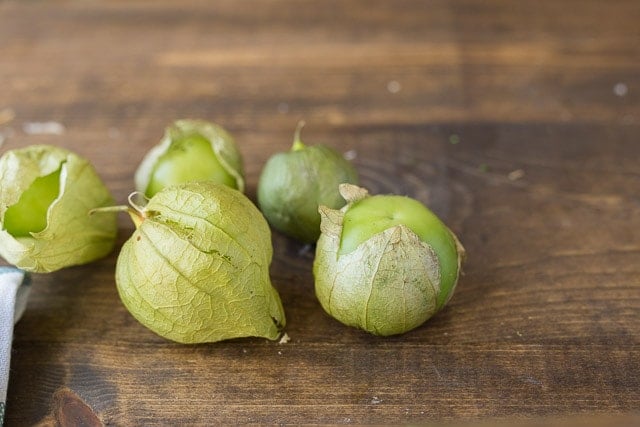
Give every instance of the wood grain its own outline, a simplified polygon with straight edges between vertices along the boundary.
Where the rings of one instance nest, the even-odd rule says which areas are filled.
[[[449,306],[419,329],[402,336],[380,339],[343,326],[325,315],[313,295],[312,250],[273,232],[272,280],[283,298],[291,340],[287,345],[250,338],[209,345],[186,346],[166,342],[137,323],[119,302],[113,276],[117,252],[93,264],[34,277],[32,296],[22,321],[15,327],[6,426],[49,423],[69,392],[89,423],[91,411],[105,425],[301,424],[379,424],[553,417],[637,414],[640,409],[640,40],[640,3],[632,0],[610,3],[571,0],[538,2],[381,0],[329,1],[289,0],[26,2],[0,1],[0,98],[2,150],[43,142],[67,147],[90,159],[120,203],[131,192],[136,165],[172,120],[183,117],[213,119],[235,135],[245,160],[249,195],[253,200],[260,169],[270,155],[289,148],[298,119],[308,121],[303,136],[308,143],[325,143],[352,155],[364,185],[373,193],[404,193],[425,202],[459,235],[469,254],[464,276]],[[25,123],[51,120],[64,124],[63,135],[32,135],[22,130]],[[124,215],[119,221],[121,245],[134,228]]]

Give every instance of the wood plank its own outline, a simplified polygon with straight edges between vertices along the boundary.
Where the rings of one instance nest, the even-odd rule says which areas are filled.
[[[342,326],[324,313],[313,295],[313,250],[274,232],[271,276],[286,309],[289,344],[247,339],[187,347],[167,342],[138,324],[119,301],[113,276],[118,251],[93,264],[35,277],[28,309],[15,330],[6,425],[54,424],[73,409],[109,425],[194,425],[260,423],[376,424],[529,419],[567,416],[633,414],[640,406],[640,144],[640,3],[565,0],[515,4],[509,1],[327,1],[287,0],[207,2],[162,0],[155,2],[130,1],[0,2],[0,108],[16,116],[0,126],[4,150],[36,143],[49,143],[73,149],[91,160],[120,204],[133,188],[133,173],[144,153],[161,138],[164,126],[181,117],[208,118],[233,132],[245,160],[249,197],[254,200],[259,173],[269,155],[289,148],[297,120],[307,120],[304,137],[308,143],[325,143],[351,155],[364,185],[373,193],[405,193],[427,204],[459,235],[469,254],[464,276],[449,306],[424,325],[403,336],[382,339]],[[22,130],[25,122],[56,120],[66,126],[63,135],[31,135]],[[130,235],[134,227],[124,215],[119,220],[118,246]]]
[[[496,345],[491,348],[468,345],[430,345],[406,343],[402,339],[390,342],[363,338],[367,345],[354,346],[343,342],[309,343],[295,340],[283,346],[243,340],[216,346],[169,346],[164,343],[140,345],[69,344],[24,346],[24,356],[42,385],[37,397],[54,394],[58,383],[63,382],[86,400],[107,424],[120,425],[131,423],[153,425],[214,422],[218,424],[279,423],[361,424],[418,422],[499,416],[567,414],[624,411],[637,402],[639,382],[630,383],[626,375],[638,368],[639,353],[637,346],[612,350],[607,346],[568,346]],[[28,414],[36,412],[35,399],[13,402],[13,410]],[[604,365],[619,368],[606,373],[600,368]],[[620,394],[620,384],[628,384],[627,394]],[[49,356],[47,363],[37,363],[43,353]],[[157,363],[150,363],[149,354],[153,355]],[[47,408],[38,407],[43,416]],[[123,367],[123,353],[128,354]]]

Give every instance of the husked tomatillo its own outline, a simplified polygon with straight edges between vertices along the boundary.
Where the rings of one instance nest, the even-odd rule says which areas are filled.
[[[339,321],[377,335],[401,334],[419,326],[441,309],[452,296],[458,280],[465,252],[455,235],[428,209],[418,201],[405,196],[389,195],[369,196],[366,190],[352,185],[340,185],[340,192],[348,203],[340,211],[320,206],[322,234],[318,240],[313,268],[316,296],[326,312]]]
[[[296,132],[294,142],[290,151],[273,155],[265,164],[259,180],[257,192],[258,204],[271,226],[283,233],[305,243],[315,243],[320,234],[320,215],[317,208],[321,205],[336,209],[342,207],[345,203],[338,191],[338,185],[342,183],[358,184],[358,176],[354,167],[340,154],[332,148],[324,145],[306,146],[300,139],[301,122]]]

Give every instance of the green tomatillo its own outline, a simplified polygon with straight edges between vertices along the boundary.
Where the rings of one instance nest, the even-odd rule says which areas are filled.
[[[114,246],[117,230],[115,214],[96,217],[88,215],[91,209],[111,205],[113,200],[108,190],[90,163],[85,159],[65,149],[46,145],[34,145],[24,148],[7,151],[0,159],[0,255],[15,266],[31,272],[50,272],[69,266],[87,263],[107,255]]]
[[[344,324],[360,328],[373,334],[385,336],[404,333],[419,326],[441,309],[452,296],[458,280],[465,252],[455,235],[428,209],[422,203],[408,197],[393,195],[381,195],[369,196],[366,190],[352,185],[340,185],[340,193],[348,203],[340,211],[320,206],[322,234],[318,240],[313,268],[316,296],[327,313]]]
[[[296,132],[293,145],[290,151],[273,155],[266,163],[259,179],[257,193],[258,204],[271,226],[285,234],[305,243],[315,243],[320,235],[320,215],[317,208],[321,205],[336,209],[342,207],[345,203],[338,191],[338,185],[342,183],[358,184],[358,176],[354,167],[341,155],[333,149],[324,145],[305,146],[300,139],[301,121]]]
[[[272,257],[271,234],[267,222],[252,202],[240,192],[220,184],[203,181],[170,186],[159,192],[142,207],[132,203],[133,209],[128,209],[136,225],[134,233],[124,244],[117,260],[116,283],[121,300],[133,316],[145,326],[162,337],[181,343],[213,342],[233,338],[253,336],[278,339],[285,324],[285,316],[279,295],[270,282],[269,267]]]
[[[242,159],[232,136],[220,126],[212,123],[200,120],[178,120],[166,129],[162,140],[147,153],[137,170],[135,176],[136,189],[147,196],[151,197],[167,186],[193,181],[210,181],[225,185],[243,192],[244,186]]]

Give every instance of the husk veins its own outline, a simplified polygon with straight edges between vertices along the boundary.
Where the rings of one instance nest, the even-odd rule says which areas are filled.
[[[131,237],[124,245],[117,262],[116,281],[122,301],[132,314],[143,324],[161,336],[182,343],[213,342],[237,337],[254,336],[277,339],[286,321],[278,293],[271,285],[269,270],[272,254],[270,232],[265,220],[254,205],[238,191],[214,183],[202,182],[170,187],[156,194],[144,208],[145,217]]]
[[[323,206],[319,208],[321,219],[321,235],[318,241],[313,269],[316,294],[322,306],[328,314],[347,325],[357,327],[377,335],[392,335],[406,332],[420,325],[438,311],[438,296],[440,292],[440,266],[437,255],[430,245],[420,240],[414,232],[404,225],[396,225],[372,236],[349,253],[340,253],[344,216],[352,204],[367,197],[366,189],[351,185],[340,185],[340,192],[348,203],[340,210],[329,209]]]
[[[108,190],[88,161],[65,149],[43,145],[33,145],[25,148],[7,151],[0,159],[0,226],[8,208],[18,202],[22,193],[27,190],[36,178],[45,176],[60,170],[59,194],[47,209],[47,225],[42,231],[32,233],[27,237],[14,237],[2,225],[0,229],[0,255],[12,264],[27,271],[41,273],[54,271],[69,266],[87,263],[107,255],[113,248],[117,232],[115,215],[90,216],[89,211],[94,208],[111,205],[113,200]]]

